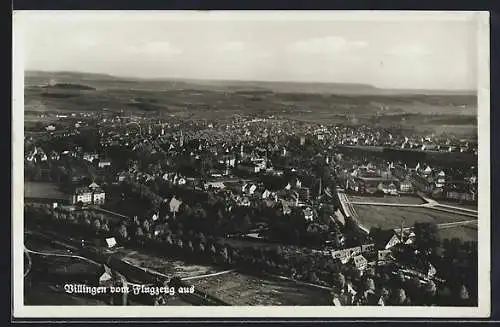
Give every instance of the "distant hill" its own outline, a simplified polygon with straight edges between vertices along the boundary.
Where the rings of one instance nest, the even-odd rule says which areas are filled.
[[[477,98],[475,92],[408,90],[389,90],[361,84],[326,83],[270,82],[242,81],[219,81],[176,79],[136,79],[116,77],[111,75],[70,72],[50,72],[28,71],[25,75],[25,86],[24,95],[25,111],[67,111],[78,112],[106,110],[122,110],[154,113],[166,113],[180,115],[200,115],[207,118],[229,116],[235,113],[242,114],[271,114],[288,115],[293,118],[324,120],[337,115],[344,118],[348,116],[383,116],[415,114],[422,115],[448,115],[473,117],[477,115]]]
[[[48,89],[53,89],[72,90],[95,90],[95,88],[87,85],[71,83],[58,83],[51,85],[51,84],[43,86],[43,88]]]
[[[221,80],[204,80],[165,78],[157,79],[131,78],[119,77],[103,74],[72,72],[25,71],[25,86],[42,85],[54,80],[58,83],[84,83],[96,88],[118,88],[125,87],[133,89],[156,90],[184,90],[189,89],[224,92],[251,92],[298,93],[352,95],[448,95],[475,95],[475,91],[471,90],[456,91],[436,90],[421,90],[387,89],[378,88],[367,84],[335,83],[278,82],[272,81],[243,81]]]

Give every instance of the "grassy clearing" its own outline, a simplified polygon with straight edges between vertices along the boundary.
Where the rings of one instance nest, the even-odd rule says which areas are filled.
[[[187,264],[181,261],[156,256],[123,249],[122,259],[132,264],[152,269],[166,275],[177,276],[181,278],[197,276],[215,273],[223,270],[206,265]]]
[[[329,305],[329,292],[321,289],[315,289],[298,285],[291,281],[268,279],[263,279],[256,277],[244,275],[235,272],[203,279],[192,281],[195,287],[202,289],[212,294],[233,305]]]
[[[447,239],[458,238],[462,240],[463,241],[473,241],[477,242],[478,241],[478,237],[477,228],[474,228],[470,226],[457,226],[457,227],[441,229],[439,231],[439,235],[441,239]]]
[[[238,272],[233,272],[225,274],[192,280],[188,282],[197,288],[220,298],[225,301],[235,305],[329,305],[329,292],[319,289],[314,289],[306,286],[302,286],[290,281],[279,280],[272,278],[263,278],[246,275]],[[184,262],[136,252],[123,249],[121,255],[124,260],[131,263],[152,269],[167,275],[177,276],[182,278],[216,273],[223,270],[207,265],[187,264]]]
[[[348,197],[351,202],[364,202],[371,203],[369,202],[378,203],[389,203],[406,204],[415,205],[422,204],[425,202],[421,198],[412,196],[386,196],[382,197],[366,196],[359,196],[349,195]]]
[[[398,228],[401,224],[401,220],[404,219],[406,227],[411,226],[416,222],[433,222],[437,224],[448,223],[460,221],[470,220],[470,218],[465,216],[457,215],[451,213],[439,211],[427,208],[416,208],[412,207],[408,208],[402,207],[394,207],[370,205],[353,205],[358,214],[361,224],[368,228],[375,227],[380,227],[385,229],[394,228]]]
[[[70,195],[63,193],[55,183],[37,182],[26,181],[24,184],[24,198],[39,198],[43,199],[64,200],[68,200]]]

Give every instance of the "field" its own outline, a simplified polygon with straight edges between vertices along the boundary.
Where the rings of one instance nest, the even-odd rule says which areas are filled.
[[[213,267],[204,265],[186,264],[186,262],[140,253],[136,251],[124,250],[119,251],[120,257],[125,261],[132,264],[148,268],[170,276],[177,276],[183,278],[215,273],[222,271]]]
[[[470,217],[463,216],[446,212],[439,211],[427,208],[403,207],[394,207],[371,205],[353,205],[359,216],[360,223],[367,228],[376,227],[380,227],[384,229],[393,228],[398,228],[401,224],[401,220],[404,219],[404,223],[406,227],[412,226],[416,222],[433,222],[437,224],[449,223],[453,222],[471,220]]]
[[[447,239],[458,238],[464,241],[473,241],[477,242],[478,238],[477,227],[470,225],[472,226],[460,226],[449,228],[440,229],[439,232],[441,239]]]
[[[188,283],[233,305],[329,305],[329,291],[299,285],[293,282],[271,278],[262,278],[246,275],[236,271],[224,273],[219,275],[202,277],[200,276],[223,272],[224,270],[207,265],[198,265],[156,256],[123,249],[120,255],[124,261],[154,270],[170,276],[177,276],[182,278],[198,276],[202,278],[188,279]]]
[[[25,199],[28,198],[35,198],[53,200],[68,200],[69,196],[60,191],[58,185],[53,183],[37,182],[30,182],[24,182],[24,195]]]
[[[330,305],[330,296],[329,291],[305,286],[300,286],[291,281],[280,280],[272,278],[263,279],[234,272],[203,279],[191,281],[197,288],[202,289],[212,294],[233,305],[286,305],[290,306],[295,305]]]
[[[391,196],[385,195],[384,197],[368,196],[363,196],[347,195],[350,202],[385,203],[393,203],[406,204],[415,205],[422,204],[425,202],[421,198],[412,196]]]

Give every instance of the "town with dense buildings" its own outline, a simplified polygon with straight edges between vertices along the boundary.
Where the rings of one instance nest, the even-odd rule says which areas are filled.
[[[326,292],[325,299],[310,305],[380,305],[473,306],[477,304],[477,142],[438,135],[426,135],[363,125],[314,123],[269,115],[235,115],[222,120],[196,119],[102,110],[93,112],[42,113],[40,118],[51,117],[51,122],[25,132],[25,221],[38,233],[49,230],[70,240],[81,240],[80,247],[105,248],[111,243],[141,252],[232,269],[261,278],[276,276]],[[196,288],[228,303],[222,292],[204,284]],[[147,259],[141,263],[150,270]]]

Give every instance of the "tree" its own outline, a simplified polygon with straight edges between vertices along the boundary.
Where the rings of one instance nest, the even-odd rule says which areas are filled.
[[[394,294],[393,301],[393,305],[400,306],[409,304],[409,301],[406,294],[405,290],[401,288],[398,288]]]
[[[436,249],[439,244],[439,238],[437,226],[435,223],[426,223],[428,222],[421,223],[417,222],[414,224],[415,242],[415,246],[426,258],[436,253]]]
[[[150,223],[148,219],[145,219],[143,222],[142,226],[146,232],[150,232]]]
[[[128,233],[127,228],[125,224],[121,224],[119,228],[118,233],[123,240],[129,239],[128,238]]]
[[[465,285],[461,285],[459,289],[458,296],[459,299],[458,304],[462,306],[465,306],[469,305],[470,299],[469,292],[466,286]]]
[[[425,285],[423,293],[424,301],[426,305],[431,305],[435,304],[435,299],[437,292],[437,288],[435,283],[431,280]]]
[[[243,218],[243,219],[240,226],[239,231],[244,232],[248,231],[251,227],[252,226],[252,222],[248,214],[246,214]]]
[[[420,280],[416,277],[412,277],[405,283],[408,296],[411,298],[414,305],[418,305],[419,300],[420,302],[421,293],[421,289]]]
[[[110,230],[109,226],[107,221],[103,221],[105,222],[101,225],[101,229],[105,232],[109,232]]]
[[[101,228],[101,221],[99,219],[95,219],[93,225],[96,230],[100,230]]]

